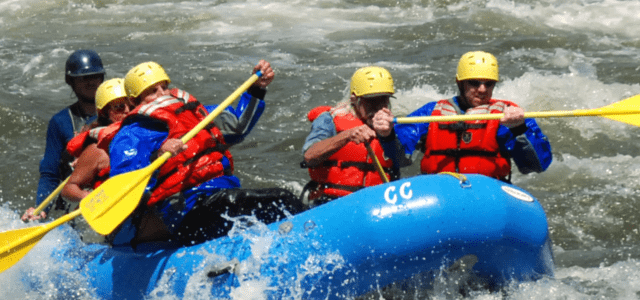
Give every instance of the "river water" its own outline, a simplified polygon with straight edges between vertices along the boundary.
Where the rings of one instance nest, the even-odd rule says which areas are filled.
[[[315,106],[332,104],[346,98],[349,78],[357,68],[372,64],[389,68],[395,80],[397,92],[392,111],[400,117],[428,102],[455,95],[454,77],[458,58],[467,51],[482,50],[493,53],[499,59],[501,80],[494,91],[494,98],[513,100],[528,111],[565,110],[602,107],[640,93],[640,2],[619,0],[473,0],[469,1],[447,0],[397,1],[385,0],[229,1],[63,0],[0,0],[0,230],[8,230],[26,226],[19,221],[19,215],[34,203],[39,161],[43,155],[47,122],[54,113],[75,101],[69,88],[64,82],[64,62],[72,51],[82,48],[95,49],[102,57],[109,78],[122,77],[133,66],[150,59],[163,65],[172,79],[172,85],[187,90],[205,104],[220,102],[250,75],[251,67],[260,59],[269,60],[277,73],[267,95],[267,110],[250,136],[232,150],[244,188],[281,186],[299,193],[309,177],[299,166],[302,144],[310,127],[305,114]],[[502,294],[479,290],[467,295],[472,299],[640,299],[640,195],[639,127],[597,117],[538,119],[540,125],[552,144],[554,160],[547,172],[527,176],[515,172],[512,181],[538,198],[547,212],[556,259],[556,277],[533,282],[510,285]],[[57,288],[46,285],[37,290],[22,287],[16,272],[0,275],[0,282],[13,292],[0,294],[0,298],[55,298]],[[408,299],[448,299],[461,297],[457,288],[442,284]],[[45,259],[26,262],[32,271],[56,267]],[[416,165],[402,170],[406,178],[419,173]],[[55,243],[55,231],[41,243]]]

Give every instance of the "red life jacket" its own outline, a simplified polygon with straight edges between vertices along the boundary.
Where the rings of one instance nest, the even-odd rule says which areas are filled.
[[[313,192],[308,198],[315,199],[323,194],[332,197],[339,197],[344,196],[364,187],[373,186],[380,184],[384,182],[377,171],[375,164],[369,154],[364,143],[358,144],[350,142],[332,155],[324,162],[318,166],[309,169],[309,173],[312,180],[319,183],[319,189]],[[325,106],[318,107],[310,111],[308,115],[309,121],[313,122],[321,113],[329,110],[332,114],[337,133],[365,124],[360,119],[346,110],[346,105],[333,107]],[[392,163],[391,159],[385,159],[383,149],[378,140],[374,139],[369,143],[372,149],[382,166],[386,171],[388,177],[389,175],[388,169],[392,167]]]
[[[81,133],[70,140],[66,148],[67,152],[77,158],[78,158],[87,146],[92,143],[101,144],[106,137],[116,133],[119,128],[120,128],[121,122],[116,122],[106,126],[101,126]],[[93,186],[94,190],[109,178],[110,167],[106,167],[101,169],[94,181]],[[103,149],[108,155],[108,150]]]
[[[196,186],[209,180],[233,172],[233,160],[220,131],[212,122],[186,143],[188,148],[177,155],[169,159],[160,167],[156,185],[146,205],[150,206],[172,195]],[[207,116],[207,111],[196,99],[187,92],[177,89],[171,89],[170,95],[161,97],[148,104],[140,105],[129,114],[125,121],[130,118],[148,117],[162,122],[168,126],[168,138],[181,138]],[[103,139],[102,147],[107,148],[115,133]],[[226,156],[230,164],[230,168],[225,170],[222,161]]]
[[[66,148],[67,152],[73,156],[77,158],[88,145],[95,142],[99,143],[106,137],[110,135],[118,130],[121,122],[116,122],[107,126],[103,126],[97,127],[87,131],[81,133],[77,135],[68,142]]]
[[[496,139],[497,132],[500,125],[499,120],[479,120],[475,121],[453,122],[444,122],[430,123],[426,138],[424,155],[421,162],[421,172],[429,174],[448,171],[449,172],[481,174],[495,178],[504,179],[510,175],[511,169],[511,163],[509,158],[500,153],[499,145]],[[478,106],[467,110],[465,114],[503,113],[505,106],[518,106],[508,101],[491,99],[489,104]],[[438,101],[431,116],[452,115],[457,115],[462,112],[452,99]]]

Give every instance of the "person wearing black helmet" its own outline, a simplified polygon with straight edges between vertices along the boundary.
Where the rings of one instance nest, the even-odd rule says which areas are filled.
[[[83,127],[95,119],[96,114],[95,97],[98,86],[104,81],[105,71],[100,57],[95,50],[77,50],[68,57],[65,66],[65,81],[71,88],[77,99],[75,103],[65,108],[53,116],[48,125],[45,152],[39,168],[40,176],[36,199],[36,206],[50,195],[67,175],[70,170],[68,166],[69,161],[64,161],[64,150],[68,141],[81,131]],[[22,217],[22,221],[43,219],[47,216],[44,211],[37,215],[33,215],[34,207],[28,209]]]

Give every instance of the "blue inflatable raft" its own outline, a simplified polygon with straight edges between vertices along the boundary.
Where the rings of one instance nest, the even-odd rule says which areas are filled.
[[[472,273],[492,287],[500,286],[512,280],[534,280],[544,276],[553,276],[553,261],[546,216],[542,207],[529,193],[512,185],[479,175],[456,176],[439,174],[417,176],[365,189],[273,224],[237,226],[227,236],[189,247],[174,247],[161,243],[142,244],[135,249],[94,244],[58,250],[54,255],[56,259],[71,265],[86,278],[97,299],[141,299],[149,296],[170,295],[180,298],[187,298],[204,293],[211,298],[244,298],[238,294],[254,285],[268,299],[341,299],[357,296],[418,274],[432,272],[446,268],[462,257],[473,257]]]

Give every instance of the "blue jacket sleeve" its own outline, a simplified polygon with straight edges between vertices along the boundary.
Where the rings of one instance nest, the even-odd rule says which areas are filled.
[[[497,140],[503,152],[508,152],[519,170],[523,174],[527,174],[533,172],[543,172],[548,168],[552,161],[552,156],[551,147],[547,137],[544,135],[534,119],[525,119],[526,131],[520,134],[514,134],[512,130],[504,126],[500,126],[497,135]]]
[[[72,138],[74,134],[68,110],[66,107],[52,117],[48,124],[45,151],[43,158],[40,163],[39,168],[40,177],[39,179],[36,200],[36,205],[42,203],[57,187],[61,182],[59,165],[62,153],[65,149],[67,142]]]
[[[384,152],[384,156],[391,159],[393,163],[393,168],[395,176],[399,178],[400,176],[400,168],[411,165],[411,155],[405,155],[405,150],[403,145],[394,130],[392,133],[386,138],[378,136],[378,140],[379,140]]]
[[[265,103],[263,99],[266,91],[253,87],[246,92],[242,94],[235,109],[229,106],[214,120],[215,125],[217,126],[223,135],[227,144],[232,145],[237,144],[243,141],[245,137],[249,134],[263,113],[265,108]],[[213,111],[218,105],[205,106],[209,112]]]
[[[406,156],[410,158],[414,151],[420,149],[416,149],[422,137],[427,135],[429,123],[411,123],[409,124],[396,124],[394,129],[401,143],[404,147]],[[429,102],[408,115],[408,117],[431,116],[437,102]]]
[[[337,134],[336,128],[331,115],[329,112],[322,112],[312,123],[310,132],[306,138],[302,150],[303,155],[311,146],[317,142],[333,137]]]

